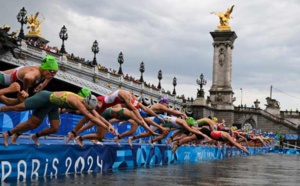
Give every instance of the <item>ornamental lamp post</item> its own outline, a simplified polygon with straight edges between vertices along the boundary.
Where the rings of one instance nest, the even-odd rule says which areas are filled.
[[[163,71],[159,70],[158,74],[157,78],[158,76],[159,82],[158,87],[156,88],[161,89],[161,80],[163,77],[162,76],[162,72]]]
[[[60,33],[59,34],[60,39],[62,39],[62,45],[60,51],[60,53],[65,54],[63,53],[67,53],[65,49],[64,42],[64,41],[68,39],[67,27],[66,29],[65,24],[61,29]]]
[[[27,15],[26,17],[27,12],[24,7],[19,11],[19,12],[17,16],[18,23],[19,21],[21,25],[21,27],[20,32],[18,36],[20,38],[25,39],[25,37],[23,27],[24,24],[27,24]]]
[[[140,82],[143,83],[144,82],[143,78],[143,74],[145,71],[145,67],[144,62],[141,62],[140,67],[139,69],[141,73]]]
[[[171,94],[176,95],[176,91],[175,88],[177,84],[177,78],[175,76],[173,79],[173,87],[174,85],[173,93]]]
[[[119,75],[123,75],[122,69],[122,65],[124,62],[123,56],[122,52],[120,52],[118,58],[118,62],[120,65],[118,73]]]
[[[202,87],[204,86],[202,85],[206,85],[207,82],[204,78],[204,76],[201,72],[200,79],[197,79],[196,81],[199,86],[200,84],[200,91],[198,88],[198,92],[197,96],[200,97],[204,97],[204,91]]]
[[[97,40],[95,40],[91,48],[93,53],[94,53],[94,57],[92,63],[91,64],[92,66],[96,66],[97,64],[96,54],[99,52],[99,49]]]
[[[240,88],[241,92],[241,107],[243,104],[243,90],[244,89]]]

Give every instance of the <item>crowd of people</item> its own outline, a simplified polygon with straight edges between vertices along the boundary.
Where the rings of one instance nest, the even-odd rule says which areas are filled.
[[[254,133],[242,131],[226,125],[224,119],[219,123],[216,117],[207,117],[195,120],[193,117],[188,117],[185,113],[172,109],[168,107],[169,101],[167,97],[162,97],[159,102],[149,107],[142,104],[131,92],[119,89],[107,95],[96,96],[88,89],[83,87],[77,94],[67,90],[63,91],[51,92],[44,89],[57,73],[58,69],[57,61],[55,57],[48,55],[42,59],[41,65],[37,66],[24,66],[0,72],[0,102],[4,103],[4,106],[0,107],[0,112],[13,111],[34,110],[29,119],[17,125],[12,129],[2,133],[5,147],[9,146],[9,138],[12,138],[10,143],[15,144],[18,138],[22,133],[36,128],[41,125],[44,118],[48,116],[51,126],[31,136],[35,144],[39,145],[39,137],[56,133],[59,129],[60,117],[60,113],[68,111],[76,112],[82,115],[75,128],[69,132],[66,141],[75,140],[82,148],[84,145],[84,140],[90,140],[96,143],[101,143],[107,132],[113,133],[115,142],[119,145],[122,138],[127,137],[129,145],[132,146],[134,141],[140,138],[151,137],[149,143],[152,147],[159,140],[167,138],[166,143],[171,145],[174,154],[181,145],[215,145],[220,146],[223,144],[230,146],[234,146],[248,154],[246,146],[253,147],[269,146],[272,141]],[[131,126],[129,130],[119,134],[112,124],[116,121],[120,123],[125,122],[129,122]],[[97,127],[96,133],[92,134],[79,135],[84,131],[93,126]],[[28,89],[36,85],[34,96],[29,96]],[[145,128],[145,132],[135,135],[139,125]],[[17,93],[17,97],[13,98],[7,97],[6,94]]]

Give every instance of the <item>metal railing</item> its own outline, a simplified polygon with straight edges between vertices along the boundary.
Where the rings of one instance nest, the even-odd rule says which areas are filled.
[[[285,148],[294,147],[291,149],[300,149],[300,146],[295,145],[287,143],[283,143],[283,148]]]

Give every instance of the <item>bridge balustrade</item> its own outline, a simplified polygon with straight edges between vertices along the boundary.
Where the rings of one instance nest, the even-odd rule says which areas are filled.
[[[246,112],[244,111],[251,113],[259,113],[263,115],[269,119],[271,119],[271,120],[279,123],[283,123],[290,126],[294,128],[299,128],[299,124],[297,124],[288,120],[287,118],[284,118],[284,114],[280,113],[282,114],[280,116],[276,116],[264,110],[250,107],[234,107],[234,110],[238,112]]]
[[[31,53],[33,53],[39,56],[42,56],[42,49],[40,49],[40,48],[28,45],[27,46],[27,51]]]
[[[139,89],[142,92],[147,94],[147,92],[151,94],[156,94],[159,99],[160,96],[167,97],[168,97],[171,102],[177,102],[175,103],[180,104],[183,102],[182,99],[178,99],[174,96],[163,91],[154,89],[151,87],[146,86],[142,86],[139,82],[132,81],[125,79],[121,76],[117,74],[112,73],[103,71],[104,70],[96,70],[91,66],[63,56],[58,55],[60,54],[55,54],[49,51],[46,51],[38,47],[32,46],[33,45],[29,45],[25,42],[22,42],[22,44],[21,48],[28,53],[33,54],[40,57],[41,58],[46,55],[49,54],[55,56],[59,62],[61,67],[61,69],[65,70],[68,68],[72,67],[76,67],[82,71],[80,72],[87,72],[87,74],[94,74],[95,79],[94,80],[95,84],[96,83],[97,75],[100,75],[99,76],[113,81],[112,82],[111,84],[118,84],[122,87],[122,84],[128,85],[133,88]],[[59,76],[68,79],[68,81],[73,81],[73,79],[65,75],[59,75],[59,72],[57,76]],[[109,89],[113,89],[118,88],[108,84],[105,87]],[[78,82],[79,84],[84,86],[84,82]],[[27,64],[23,64],[24,62],[21,64],[25,65],[29,65]],[[94,72],[97,71],[97,73]],[[119,83],[122,82],[121,84]]]

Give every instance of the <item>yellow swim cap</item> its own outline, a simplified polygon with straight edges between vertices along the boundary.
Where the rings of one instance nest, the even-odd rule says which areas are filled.
[[[218,118],[214,117],[213,118],[212,120],[216,122],[218,121]]]

